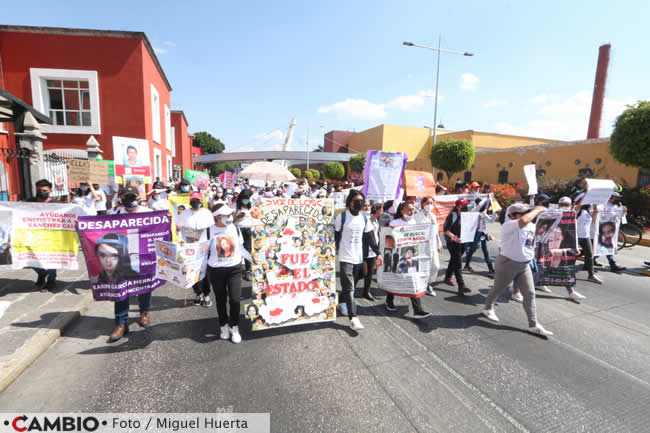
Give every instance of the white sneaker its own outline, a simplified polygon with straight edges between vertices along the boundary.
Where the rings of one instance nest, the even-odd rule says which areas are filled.
[[[567,297],[569,299],[577,303],[580,303],[580,301],[585,299],[587,298],[583,295],[574,290],[572,291],[571,291]]]
[[[436,296],[436,293],[433,288],[429,286],[426,290],[426,294],[430,296]]]
[[[545,285],[543,286],[536,287],[536,290],[543,291],[541,292],[548,293],[552,293],[552,290],[546,286]]]
[[[364,329],[364,327],[358,318],[359,317],[353,317],[350,322],[350,327],[351,329],[356,331],[357,330]]]
[[[539,335],[548,337],[553,335],[553,332],[549,331],[544,328],[538,322],[537,325],[533,327],[529,327],[529,332]]]
[[[242,339],[239,333],[238,326],[232,326],[234,327],[230,328],[231,332],[231,341],[236,344],[240,343]]]
[[[495,309],[486,309],[481,312],[481,314],[489,320],[496,322],[499,322],[499,319],[496,314],[494,310]]]
[[[225,340],[230,339],[230,327],[227,325],[225,325],[221,327],[220,338]]]
[[[593,282],[599,284],[603,284],[603,280],[595,274],[591,276],[586,279],[591,282]]]
[[[348,316],[348,312],[346,303],[342,303],[338,305],[338,307],[339,311],[342,316]]]
[[[523,303],[524,297],[523,299],[523,295],[519,292],[513,292],[513,294],[511,296],[511,300],[512,300],[519,303]]]

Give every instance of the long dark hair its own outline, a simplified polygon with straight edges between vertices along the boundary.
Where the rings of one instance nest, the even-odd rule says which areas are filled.
[[[353,199],[360,195],[364,201],[365,197],[361,191],[355,189],[351,189],[346,199],[346,208],[350,209],[351,203]]]

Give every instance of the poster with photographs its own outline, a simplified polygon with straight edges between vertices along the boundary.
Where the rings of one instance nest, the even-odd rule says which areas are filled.
[[[595,226],[598,229],[593,238],[593,248],[594,256],[611,255],[615,254],[618,248],[618,239],[620,226],[623,213],[623,209],[615,209],[599,211]]]
[[[167,211],[79,217],[77,231],[86,260],[94,300],[120,301],[132,296],[150,292],[165,283],[156,277],[156,241],[160,240],[169,241],[171,237],[170,219]]]
[[[180,244],[159,240],[155,242],[156,248],[156,278],[170,282],[175,285],[184,288],[190,288],[205,277],[207,266],[207,259],[210,241]]]
[[[253,296],[252,303],[245,305],[245,316],[251,320],[253,331],[278,327],[336,320],[335,312],[337,303],[335,265],[335,245],[333,219],[333,201],[329,199],[304,199],[264,198],[261,206],[252,208],[251,213],[256,220],[252,230],[253,260]]]
[[[373,150],[369,150],[365,161],[364,170],[364,184],[363,191],[367,200],[383,201],[396,199],[401,186],[402,177],[408,157],[406,153],[402,152],[389,152]]]
[[[535,251],[538,271],[535,275],[535,285],[541,285],[567,286],[575,284],[575,264],[578,248],[577,244],[575,212],[554,209],[545,211],[538,216],[535,231]]]
[[[377,278],[379,289],[397,296],[416,297],[424,295],[428,282],[431,258],[431,237],[434,236],[432,224],[417,224],[415,225],[401,226],[393,228],[387,227],[382,228],[380,235],[380,250],[383,255],[383,266],[377,268]]]
[[[120,176],[140,175],[144,177],[146,183],[150,183],[151,173],[151,165],[149,151],[149,140],[124,137],[113,136],[113,154],[115,175]]]
[[[11,244],[12,238],[11,234],[12,216],[12,211],[7,209],[0,209],[0,266],[7,265],[12,265]]]

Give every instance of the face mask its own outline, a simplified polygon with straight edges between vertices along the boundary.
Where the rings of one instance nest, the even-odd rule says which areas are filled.
[[[181,187],[181,191],[185,193],[189,192],[189,188],[190,189],[188,185],[182,185]]]
[[[227,225],[231,224],[233,223],[233,219],[232,215],[228,215],[230,216],[222,216],[221,219],[222,224]]]
[[[39,190],[38,192],[37,190],[36,196],[38,199],[45,200],[49,198],[49,192],[41,190]]]
[[[413,215],[404,215],[404,217],[406,220],[407,221],[411,221],[414,217]]]
[[[85,192],[89,190],[89,187],[84,185],[82,185],[81,187],[80,185],[80,190],[83,192]]]
[[[247,205],[249,204],[250,200],[248,199],[242,199],[242,204]]]
[[[463,206],[461,209],[462,212],[464,212],[468,211],[468,207],[467,206]]]
[[[157,200],[161,197],[160,196],[159,194],[155,194],[152,196],[153,200]]]
[[[220,198],[224,195],[222,193],[218,193],[215,195],[219,198]]]
[[[202,207],[202,204],[200,200],[191,200],[190,203],[191,207],[196,210]]]
[[[138,206],[138,202],[137,197],[131,196],[127,196],[122,199],[122,203],[126,209],[133,209],[137,207]]]
[[[425,205],[424,208],[425,212],[430,213],[431,213],[433,209],[433,205],[429,204],[430,205]]]
[[[357,212],[361,210],[363,206],[363,202],[359,201],[354,201],[352,205],[352,209]]]

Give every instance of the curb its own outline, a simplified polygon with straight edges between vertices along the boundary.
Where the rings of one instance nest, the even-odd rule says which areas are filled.
[[[86,312],[88,305],[93,298],[92,292],[88,292],[76,306],[69,310],[62,312],[49,322],[46,327],[40,330],[20,347],[11,357],[8,361],[0,365],[0,392],[10,385],[18,376],[47,350],[61,335],[64,330],[84,313]]]

